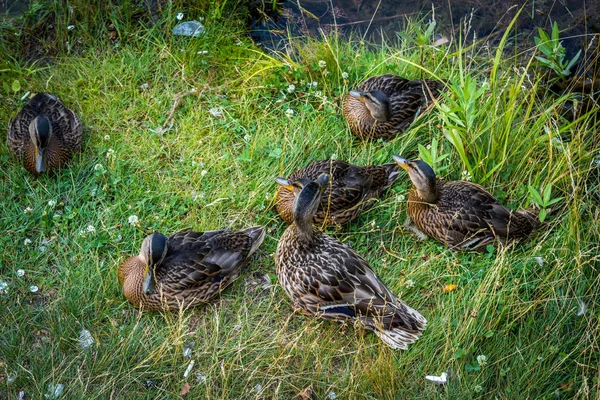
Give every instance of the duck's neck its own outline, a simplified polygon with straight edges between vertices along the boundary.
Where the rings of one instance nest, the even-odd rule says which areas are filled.
[[[312,216],[302,215],[296,215],[294,219],[294,227],[296,231],[299,240],[306,243],[311,242],[317,231],[313,225],[312,220]]]

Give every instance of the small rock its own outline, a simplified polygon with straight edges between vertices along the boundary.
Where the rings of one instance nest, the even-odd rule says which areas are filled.
[[[33,285],[31,286],[30,286],[29,290],[31,291],[29,292],[35,293],[39,291],[39,290],[38,286],[34,285]]]
[[[197,37],[201,35],[205,30],[204,26],[198,21],[193,20],[191,21],[187,21],[179,24],[174,27],[172,33],[179,36]]]

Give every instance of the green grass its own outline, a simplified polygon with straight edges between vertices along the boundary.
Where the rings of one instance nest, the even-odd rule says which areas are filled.
[[[27,48],[13,32],[36,33],[43,24],[30,16],[19,22],[3,22],[0,118],[4,126],[24,103],[24,92],[52,91],[81,115],[85,128],[85,151],[55,176],[36,178],[27,173],[4,145],[0,145],[0,278],[9,284],[8,293],[0,295],[0,397],[17,398],[19,390],[41,399],[51,384],[65,384],[64,398],[177,398],[185,382],[191,385],[188,398],[293,398],[308,386],[319,400],[334,392],[338,399],[459,398],[554,398],[556,390],[565,398],[594,398],[600,395],[598,376],[599,210],[590,193],[598,186],[589,173],[591,160],[599,152],[598,127],[592,114],[570,125],[558,114],[565,100],[545,93],[527,54],[520,58],[492,57],[493,50],[469,42],[440,48],[388,41],[378,48],[335,36],[309,41],[292,40],[291,56],[265,54],[246,37],[242,12],[231,14],[234,2],[213,1],[200,8],[182,5],[164,6],[154,25],[111,5],[89,7],[74,1],[71,18],[58,8],[43,17],[62,22],[44,48],[54,56],[49,60],[27,61]],[[549,217],[549,229],[528,243],[485,254],[454,253],[431,241],[419,241],[404,226],[409,178],[403,175],[387,197],[354,223],[330,233],[355,248],[394,292],[429,319],[423,337],[406,352],[390,350],[374,336],[359,329],[296,314],[275,280],[273,252],[285,227],[272,208],[276,175],[286,175],[312,161],[334,156],[359,164],[390,162],[393,154],[417,158],[419,144],[425,146],[437,139],[439,154],[449,154],[437,166],[444,178],[459,180],[464,170],[512,208],[529,206],[528,184],[540,189],[552,184],[554,197],[565,197]],[[118,286],[115,270],[125,257],[138,252],[143,237],[154,230],[169,233],[184,229],[241,228],[257,224],[268,226],[266,241],[241,279],[210,305],[179,313],[140,313],[125,301]],[[417,120],[408,132],[388,143],[360,143],[353,139],[341,115],[339,99],[361,79],[387,71],[408,77],[435,76],[450,81],[447,99]],[[206,35],[193,39],[170,36],[176,12],[184,9],[188,18],[205,17]],[[249,289],[245,279],[268,273],[274,285],[262,292]],[[442,388],[424,380],[425,375],[451,371],[449,383]],[[89,329],[96,342],[90,350],[77,347],[80,330]],[[185,343],[195,342],[192,359],[196,363],[187,379],[183,375],[190,361],[182,356]],[[109,22],[116,26],[120,39],[118,46],[105,37]],[[588,305],[584,316],[577,316],[579,299]],[[444,284],[458,284],[458,290],[442,294]],[[169,119],[174,99],[184,92],[181,102]],[[485,354],[488,364],[480,369],[475,357]],[[211,108],[223,108],[223,118],[211,116]],[[139,226],[128,224],[131,214],[139,217]],[[21,88],[13,93],[11,86],[16,79]],[[38,294],[29,292],[31,284],[40,287]],[[76,29],[68,32],[63,25],[73,23]],[[25,269],[24,277],[15,276],[16,269]],[[61,45],[67,37],[72,47]],[[416,22],[410,29],[424,29]]]

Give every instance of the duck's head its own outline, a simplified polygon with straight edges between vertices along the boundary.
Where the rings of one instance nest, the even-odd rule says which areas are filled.
[[[435,203],[437,200],[437,184],[435,172],[433,170],[430,165],[423,161],[419,160],[408,160],[394,154],[393,158],[396,163],[402,168],[407,171],[412,182],[418,194],[423,201],[427,203]]]
[[[379,122],[383,122],[388,121],[391,117],[391,110],[389,98],[384,92],[377,90],[367,91],[363,92],[355,90],[351,90],[349,93],[350,96],[362,102],[368,110],[372,117]]]
[[[40,115],[33,119],[29,126],[30,141],[35,145],[35,165],[36,171],[40,174],[46,172],[47,168],[47,157],[46,150],[52,136],[52,127],[48,118],[42,115]]]
[[[143,292],[147,295],[153,292],[155,284],[155,267],[162,262],[167,253],[167,249],[166,238],[163,234],[155,232],[147,236],[142,243],[141,249],[139,257],[145,265],[143,287]]]
[[[293,212],[294,220],[299,226],[304,226],[310,223],[320,204],[321,194],[326,187],[329,181],[329,175],[325,174],[321,174],[317,180],[313,181],[309,179],[303,178],[293,181],[282,178],[276,178],[278,184],[293,192],[295,197],[293,207]]]

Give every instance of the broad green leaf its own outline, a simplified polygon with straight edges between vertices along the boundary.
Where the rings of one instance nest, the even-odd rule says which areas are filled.
[[[17,92],[20,91],[21,87],[19,80],[14,80],[12,83],[12,84],[11,88],[13,92]]]

